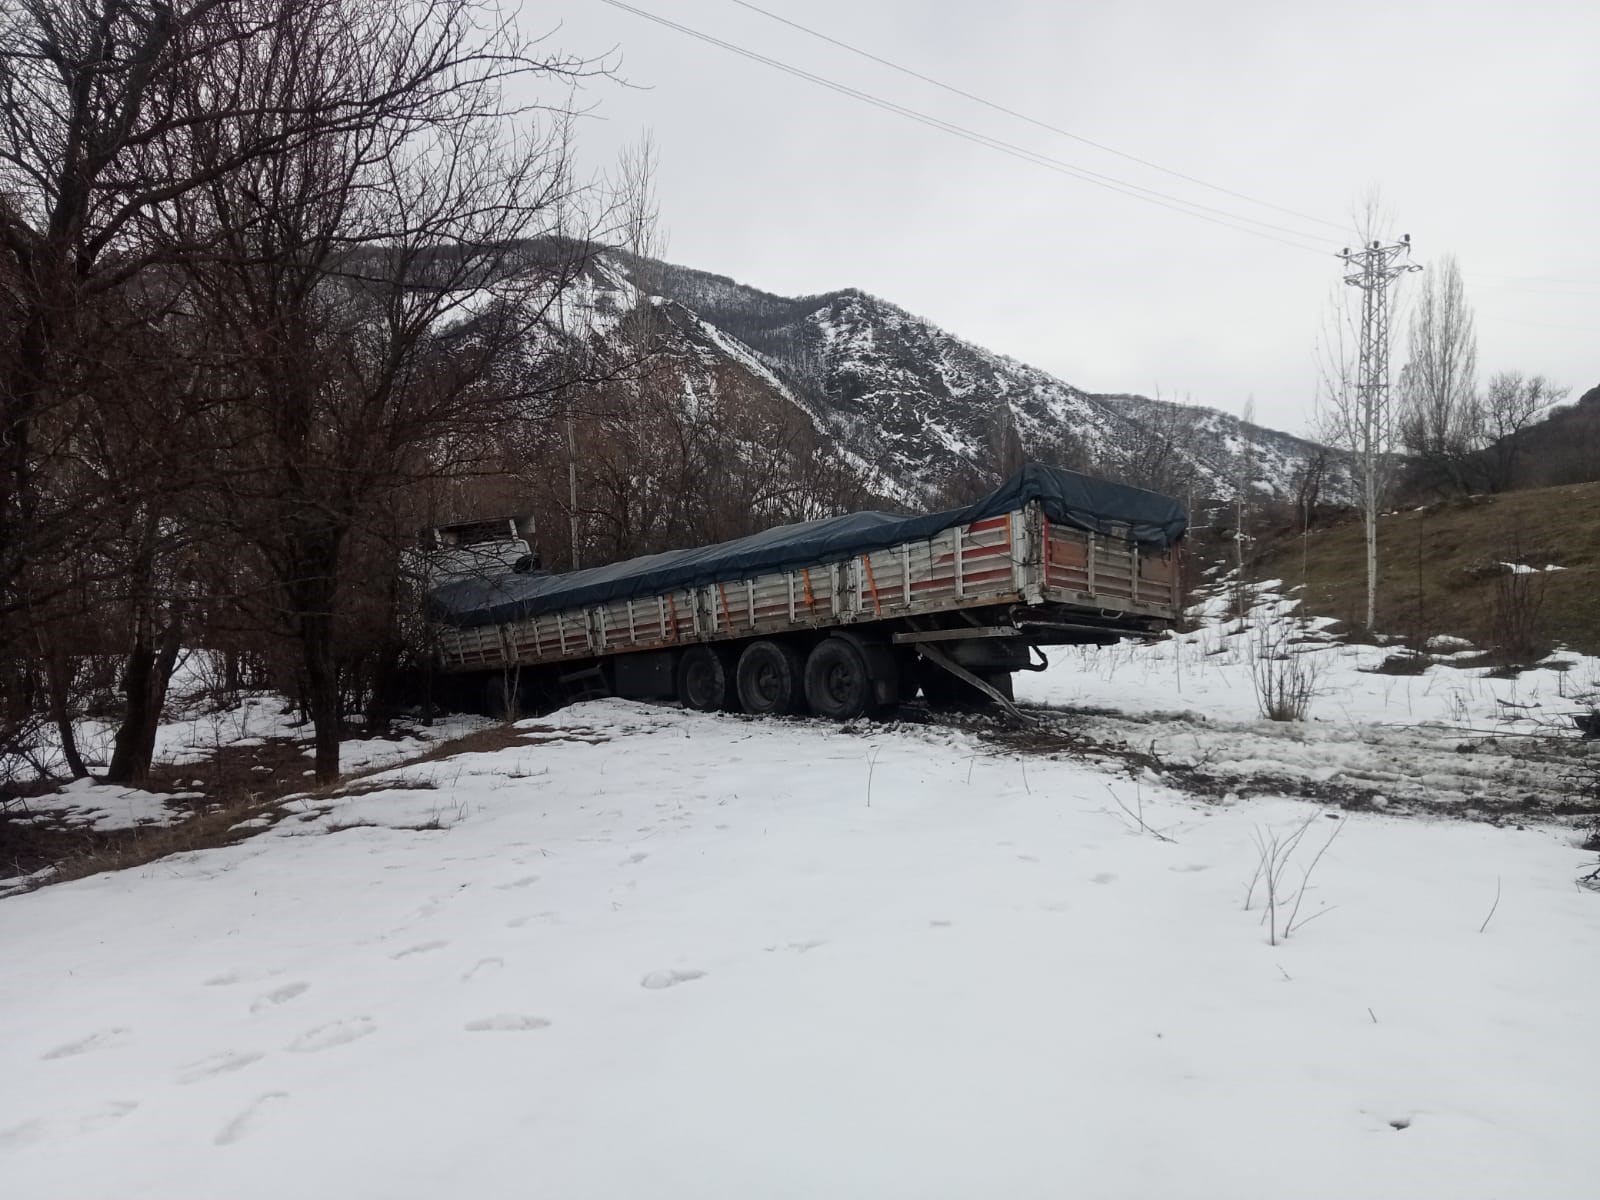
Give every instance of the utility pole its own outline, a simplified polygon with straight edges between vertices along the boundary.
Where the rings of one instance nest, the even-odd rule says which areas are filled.
[[[1367,553],[1367,590],[1366,625],[1370,633],[1376,621],[1377,547],[1377,523],[1384,482],[1394,444],[1394,426],[1389,371],[1390,319],[1389,286],[1403,274],[1422,270],[1421,265],[1409,263],[1410,234],[1387,246],[1376,240],[1356,251],[1346,248],[1339,254],[1348,271],[1343,281],[1363,292],[1356,403],[1356,446],[1361,477]]]
[[[577,571],[580,567],[580,549],[578,499],[577,436],[571,375],[575,363],[564,351],[560,369],[564,378],[560,382],[558,392],[564,406],[568,485],[568,518],[570,542],[570,571]],[[555,296],[556,312],[556,337],[560,339],[570,337],[565,310],[566,286],[559,286]],[[564,188],[556,200],[556,228],[564,237],[567,231]]]
[[[581,567],[580,558],[577,466],[577,434],[572,404],[569,396],[566,408],[566,434],[568,457],[568,496],[571,569],[575,571]]]

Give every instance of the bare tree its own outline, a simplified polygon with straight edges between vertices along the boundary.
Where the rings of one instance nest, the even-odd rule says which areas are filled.
[[[1323,445],[1307,452],[1296,471],[1294,479],[1296,517],[1298,521],[1301,539],[1302,583],[1307,581],[1309,560],[1309,537],[1316,511],[1329,470],[1329,449]]]
[[[496,396],[513,408],[528,389],[503,352],[563,285],[571,247],[530,251],[552,197],[572,195],[564,115],[505,98],[531,81],[569,85],[596,65],[539,51],[488,5],[472,0],[427,0],[395,7],[369,0],[23,0],[0,11],[0,561],[0,652],[47,645],[53,681],[72,686],[70,629],[85,647],[94,627],[73,617],[75,604],[114,628],[126,620],[125,714],[112,773],[139,777],[187,611],[224,607],[198,599],[183,578],[274,590],[277,612],[325,668],[330,656],[324,633],[337,605],[340,545],[399,477],[445,466],[482,442],[453,417]],[[200,534],[246,558],[252,549],[279,570],[217,569],[182,557]],[[319,681],[319,771],[337,763],[326,679]],[[515,302],[502,282],[516,274],[540,281]],[[47,619],[59,636],[32,636]],[[259,610],[260,596],[228,602]]]
[[[1137,423],[1130,422],[1120,447],[1121,454],[1110,455],[1095,465],[1096,473],[1139,487],[1173,496],[1190,496],[1197,481],[1196,461],[1190,453],[1199,412],[1191,403],[1163,400],[1158,390],[1153,402],[1141,409]]]
[[[1476,340],[1473,310],[1467,301],[1460,266],[1454,256],[1446,256],[1427,274],[1415,299],[1409,330],[1409,359],[1400,376],[1401,436],[1406,449],[1420,460],[1434,485],[1458,491],[1469,490],[1469,458],[1481,443],[1485,419],[1476,388]]]
[[[1020,469],[1028,458],[1017,425],[1014,412],[1008,399],[1002,396],[997,399],[986,430],[986,449],[996,485]]]
[[[137,289],[178,255],[204,254],[222,229],[197,229],[183,246],[147,237],[150,217],[220,178],[294,148],[320,131],[348,127],[376,113],[403,119],[413,94],[405,83],[431,80],[457,66],[424,41],[425,21],[412,55],[417,80],[392,79],[395,89],[364,93],[362,77],[328,88],[317,107],[284,109],[255,88],[259,80],[239,67],[254,51],[334,0],[22,0],[0,11],[0,273],[10,300],[0,358],[0,580],[0,617],[38,601],[37,591],[22,579],[33,563],[65,553],[101,520],[100,501],[123,502],[119,487],[52,489],[50,447],[39,442],[40,423],[81,394],[73,375],[110,345],[106,327],[82,319],[107,297]],[[450,19],[459,26],[468,23],[477,6],[460,3]],[[508,73],[510,66],[482,59],[482,69]],[[181,146],[209,145],[204,155],[181,153]],[[144,471],[145,480],[160,480],[160,471]],[[392,17],[398,30],[409,14]],[[0,642],[11,625],[0,621]]]
[[[1486,444],[1482,454],[1488,489],[1498,491],[1514,486],[1524,449],[1525,433],[1541,416],[1564,399],[1570,389],[1556,387],[1543,375],[1525,376],[1519,371],[1502,371],[1492,377],[1482,397],[1482,437]]]
[[[288,18],[205,62],[183,94],[195,113],[209,111],[219,89],[240,88],[256,100],[242,120],[164,146],[179,168],[202,174],[209,183],[150,215],[150,236],[161,245],[208,247],[204,255],[177,256],[195,321],[216,329],[205,372],[218,402],[207,423],[210,471],[202,482],[213,532],[256,558],[281,626],[298,648],[319,780],[337,777],[341,721],[338,622],[365,582],[350,569],[353,541],[385,527],[384,514],[418,479],[472,467],[492,442],[492,429],[544,386],[537,376],[519,382],[504,366],[533,341],[587,257],[565,240],[557,221],[572,190],[568,110],[510,98],[510,92],[568,80],[589,65],[541,55],[508,24],[479,25],[480,8],[469,0],[428,0],[396,9],[355,0],[298,0]],[[304,112],[323,116],[272,155],[237,165],[231,147]]]

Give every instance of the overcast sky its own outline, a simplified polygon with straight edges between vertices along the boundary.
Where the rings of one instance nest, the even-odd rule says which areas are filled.
[[[596,170],[647,127],[660,147],[659,192],[669,259],[785,295],[860,286],[979,344],[1046,369],[1080,388],[1169,395],[1237,412],[1253,394],[1259,422],[1303,433],[1312,423],[1315,338],[1348,236],[1350,213],[1374,185],[1423,264],[1451,252],[1460,259],[1478,315],[1481,376],[1504,367],[1546,372],[1579,393],[1600,382],[1600,105],[1595,78],[1600,6],[1591,2],[1210,0],[754,0],[769,11],[1045,123],[1168,169],[1304,215],[1293,215],[1198,186],[950,94],[724,0],[629,0],[630,4],[802,69],[1080,169],[1295,231],[1260,230],[1294,245],[1252,236],[1099,187],[850,99],[595,0],[525,1],[524,24],[572,53],[619,51],[627,87],[593,83],[581,98],[595,108],[580,130],[583,160]]]

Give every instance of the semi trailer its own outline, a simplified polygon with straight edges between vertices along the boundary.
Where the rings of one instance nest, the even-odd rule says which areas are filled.
[[[1154,637],[1180,619],[1179,552],[1188,519],[1180,502],[1156,493],[1031,463],[989,495],[963,509],[913,516],[865,511],[771,529],[748,537],[560,574],[527,569],[461,577],[432,589],[426,604],[436,662],[476,704],[496,713],[596,695],[679,700],[688,708],[767,714],[812,713],[839,721],[881,713],[920,693],[934,706],[977,700],[1012,707],[1011,674],[1045,666],[1044,647]]]

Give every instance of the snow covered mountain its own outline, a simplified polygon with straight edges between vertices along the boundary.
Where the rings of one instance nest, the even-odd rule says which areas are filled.
[[[673,329],[676,346],[706,379],[739,375],[741,386],[802,410],[818,432],[857,466],[877,493],[918,505],[947,497],[951,480],[992,478],[1020,453],[1117,477],[1138,485],[1202,497],[1229,495],[1247,457],[1256,490],[1279,497],[1292,495],[1305,461],[1322,448],[1301,438],[1252,425],[1220,411],[1137,396],[1090,394],[1028,364],[974,345],[876,296],[854,289],[794,298],[775,295],[705,272],[607,250],[595,263],[591,277],[594,304],[614,312],[628,308],[639,293],[651,295]],[[1337,491],[1343,462],[1334,455],[1332,490]]]

